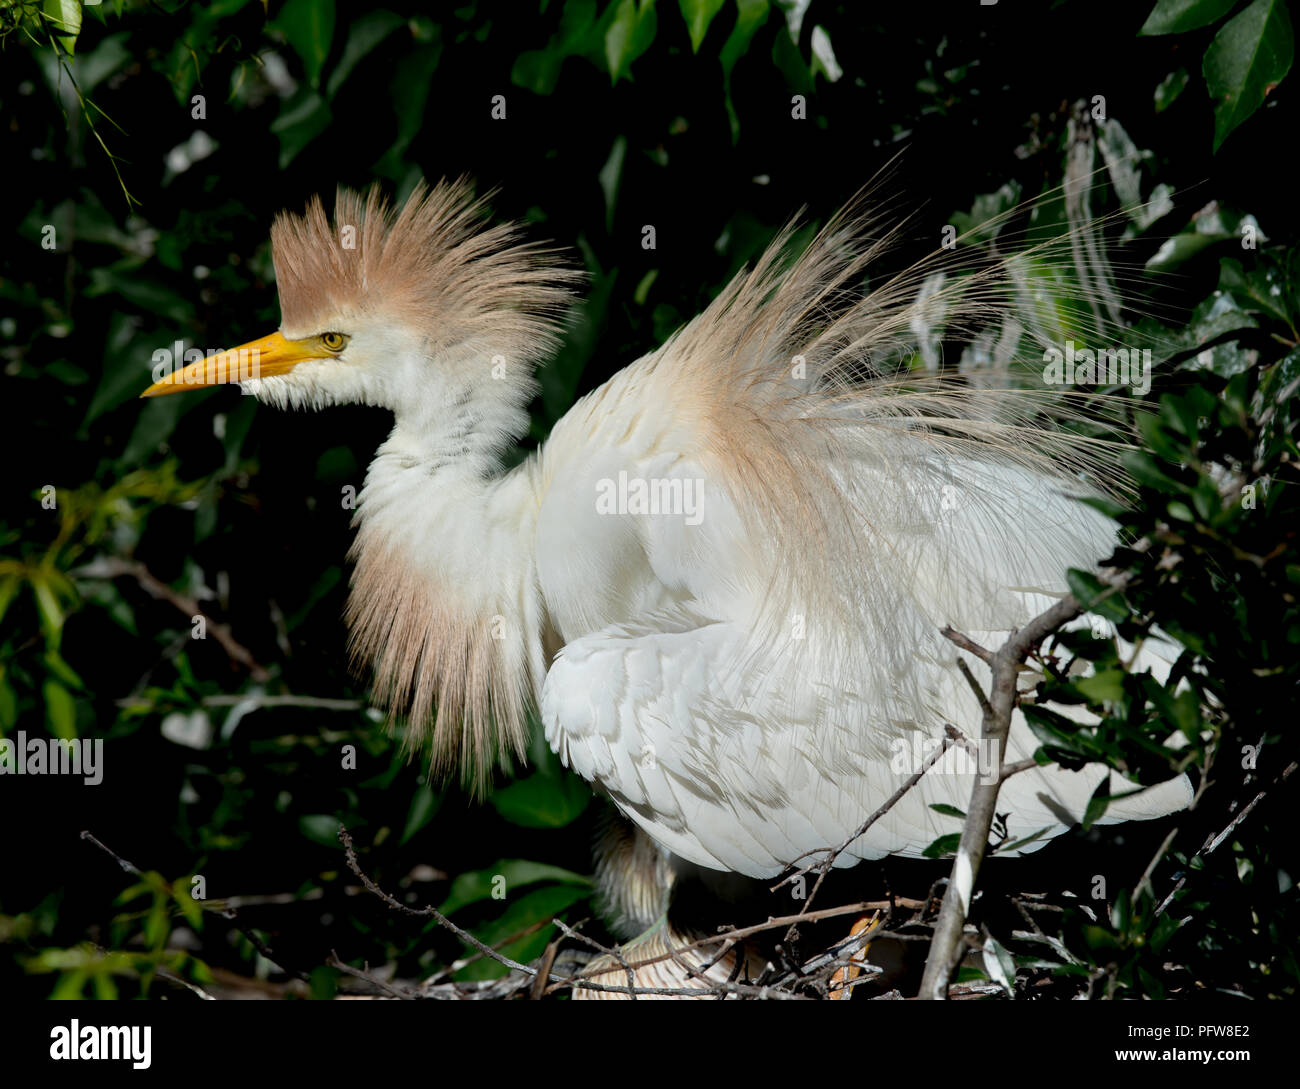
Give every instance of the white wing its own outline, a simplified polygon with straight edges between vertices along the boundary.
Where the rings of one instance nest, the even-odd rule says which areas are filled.
[[[1046,479],[1007,465],[942,463],[919,450],[913,458],[892,457],[888,469],[863,465],[844,487],[867,532],[882,543],[870,570],[855,572],[861,630],[845,630],[829,617],[773,617],[763,606],[773,563],[798,563],[800,556],[772,559],[760,542],[748,541],[725,495],[709,495],[704,520],[627,512],[591,531],[589,498],[609,463],[572,467],[564,505],[544,504],[539,532],[540,575],[546,600],[567,643],[550,668],[543,690],[542,713],[548,742],[575,771],[604,788],[623,812],[666,848],[699,865],[769,878],[812,851],[840,844],[905,783],[942,741],[946,722],[978,739],[980,707],[955,664],[959,652],[938,633],[945,623],[992,647],[1063,593],[1066,568],[1092,566],[1109,552],[1113,527]],[[839,858],[842,865],[891,853],[918,855],[937,837],[960,830],[960,820],[932,809],[938,803],[965,810],[974,780],[988,764],[955,747]],[[1012,840],[1043,833],[1024,849],[1033,850],[1079,819],[1106,769],[1096,765],[1076,773],[1053,767],[1022,772],[1003,784],[998,807]],[[1111,805],[1106,821],[1158,816],[1188,804],[1191,788],[1181,777]],[[1038,744],[1017,712],[1005,761],[1030,757]],[[675,455],[642,461],[642,471],[690,478],[697,468]],[[628,581],[611,598],[603,581],[583,597],[580,578],[613,567]],[[966,658],[976,677],[987,676],[982,663]],[[591,552],[617,546],[617,560]],[[1116,776],[1115,790],[1133,788]]]

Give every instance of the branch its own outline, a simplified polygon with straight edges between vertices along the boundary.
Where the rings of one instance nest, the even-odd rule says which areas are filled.
[[[286,968],[276,957],[272,949],[268,946],[250,929],[238,921],[237,912],[233,907],[228,906],[223,909],[217,909],[200,900],[200,907],[212,914],[219,915],[233,923],[240,933],[246,937],[264,959],[286,974],[304,981],[309,981],[310,976],[302,971]],[[145,878],[145,874],[137,867],[108,847],[86,829],[79,834],[81,838],[91,843],[114,859],[123,870],[137,877]],[[172,884],[164,880],[163,885],[169,895],[175,896]]]
[[[189,617],[200,616],[204,618],[208,630],[222,647],[230,659],[245,667],[253,678],[260,681],[269,679],[270,674],[254,657],[250,651],[235,639],[229,626],[218,622],[209,617],[195,599],[182,594],[155,576],[141,562],[109,557],[102,557],[70,573],[83,578],[110,579],[125,576],[133,578],[151,597],[168,602]]]
[[[962,739],[962,735],[951,726],[947,726],[942,746],[928,757],[921,767],[854,832],[835,848],[819,848],[804,855],[829,851],[827,857],[818,863],[810,863],[784,878],[768,891],[773,891],[814,869],[818,869],[818,877],[811,892],[798,915],[794,917],[797,923],[801,918],[808,917],[812,903],[835,860],[848,846],[862,836],[902,798],[944,755],[954,742]],[[795,927],[793,923],[784,940],[791,942]]]
[[[1253,798],[1219,834],[1209,837],[1193,857],[1207,855],[1219,847],[1225,840],[1245,819],[1255,807],[1267,794],[1267,789],[1262,789]],[[1183,887],[1186,881],[1185,873],[1162,901],[1156,911],[1157,915],[1163,914],[1175,896]],[[1285,782],[1296,771],[1297,763],[1293,761],[1281,772],[1268,789]],[[1145,874],[1142,881],[1149,881],[1151,866]],[[1168,840],[1164,846],[1168,847]]]
[[[339,838],[345,850],[347,864],[352,871],[363,883],[367,889],[397,911],[416,917],[432,918],[459,938],[466,944],[470,945],[486,956],[517,972],[522,972],[531,977],[538,975],[537,968],[520,963],[491,948],[471,933],[458,926],[431,905],[421,909],[411,908],[399,902],[377,884],[360,868],[351,837],[346,827],[340,824]]]
[[[964,928],[975,882],[988,842],[1002,779],[1002,761],[1018,694],[1016,685],[1019,670],[1031,648],[1081,612],[1081,606],[1070,594],[1017,631],[990,657],[991,684],[988,699],[982,703],[981,739],[992,742],[997,774],[977,778],[940,912],[918,997],[937,1000],[946,999],[949,982],[961,956]],[[965,649],[970,640],[944,631],[952,641]]]

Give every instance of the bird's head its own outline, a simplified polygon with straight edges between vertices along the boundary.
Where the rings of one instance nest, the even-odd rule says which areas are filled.
[[[319,407],[329,404],[364,403],[401,411],[414,405],[461,403],[493,378],[499,394],[519,403],[531,396],[533,368],[554,345],[560,317],[570,297],[566,286],[578,275],[558,264],[552,251],[520,241],[515,225],[483,226],[484,200],[476,200],[467,181],[417,187],[399,210],[392,209],[374,188],[364,196],[340,188],[332,224],[319,198],[312,199],[303,215],[280,214],[270,229],[282,317],[279,331],[172,371],[142,393],[146,398],[231,382],[280,407]]]

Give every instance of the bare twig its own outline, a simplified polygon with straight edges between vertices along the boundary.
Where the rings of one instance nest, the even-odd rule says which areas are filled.
[[[976,698],[982,713],[991,716],[992,712],[988,698],[983,689],[967,665],[964,659],[956,658],[956,664],[959,670],[963,675]],[[949,629],[944,629],[946,634]]]
[[[484,955],[516,971],[522,972],[531,977],[538,974],[536,968],[522,964],[500,953],[484,943],[474,935],[458,926],[431,905],[417,910],[399,902],[377,884],[360,868],[351,837],[345,826],[340,825],[339,838],[344,848],[348,866],[369,890],[395,910],[414,917],[432,918],[463,941]]]
[[[335,950],[331,949],[330,955],[326,962],[331,967],[348,975],[365,981],[397,998],[410,1000],[421,997],[417,992],[393,984],[380,978],[367,970],[358,969],[346,963],[340,958]]]
[[[557,926],[569,937],[579,941],[614,959],[623,969],[627,975],[629,987],[635,987],[635,971],[628,963],[620,949],[616,947],[611,948],[604,945],[570,927],[562,921],[556,920]],[[637,997],[633,992],[632,997]]]
[[[114,859],[124,871],[142,879],[145,875],[132,863],[125,859],[103,843],[88,830],[83,830],[79,837],[91,843]]]
[[[1038,761],[1032,758],[1026,758],[1026,759],[1008,764],[1003,764],[1000,777],[1003,782],[1014,775],[1040,766]]]
[[[530,1000],[539,1000],[544,996],[547,981],[550,976],[562,939],[557,938],[548,943],[540,964],[537,976],[534,981],[529,994]]]
[[[818,877],[800,912],[795,916],[796,922],[808,916],[812,903],[836,858],[896,805],[944,755],[954,742],[962,736],[953,727],[946,727],[946,735],[940,748],[929,756],[918,771],[899,787],[877,810],[873,812],[857,830],[834,848],[819,848],[799,856],[827,852],[827,857],[818,862],[810,863],[784,878],[768,891],[773,891],[816,869]],[[785,937],[786,942],[793,940],[795,924]]]
[[[241,923],[234,908],[228,907],[216,911],[199,901],[201,907],[230,921],[250,942],[265,959],[287,975],[306,981],[311,978],[306,973],[285,967],[276,957],[272,950],[252,930]],[[144,878],[144,873],[132,863],[116,853],[86,829],[80,833],[81,838],[91,843],[114,859],[123,870],[137,877]],[[172,885],[164,880],[162,885],[170,895],[175,895]]]
[[[817,922],[823,919],[878,910],[888,911],[897,906],[918,909],[924,907],[925,901],[896,897],[892,900],[866,901],[800,914],[769,918],[766,922],[742,928],[724,928],[718,934],[698,938],[675,948],[674,952],[681,953],[719,943],[739,940],[769,930],[797,923]],[[671,959],[671,952],[653,957],[631,961],[630,965],[634,970]]]
[[[179,592],[152,574],[144,564],[137,561],[113,557],[102,557],[70,573],[83,578],[110,579],[126,576],[134,579],[151,597],[168,602],[188,617],[203,617],[206,627],[232,660],[245,667],[255,680],[266,680],[271,675],[254,657],[248,649],[235,639],[229,626],[218,622],[209,617],[195,599]]]
[[[981,739],[992,742],[997,774],[976,778],[961,836],[924,973],[919,997],[929,999],[946,998],[949,981],[960,959],[966,918],[978,871],[986,850],[1002,778],[1002,760],[1018,695],[1017,674],[1031,648],[1082,611],[1074,596],[1066,596],[1016,632],[992,655],[990,693],[982,711]]]
[[[1207,839],[1194,857],[1205,856],[1217,849],[1245,819],[1255,807],[1267,794],[1267,789],[1259,791],[1241,810],[1221,832]],[[1186,875],[1183,875],[1161,902],[1156,911],[1157,915],[1163,914],[1177,893],[1182,889],[1186,882]],[[1271,789],[1285,781],[1293,774],[1297,766],[1296,762],[1292,762],[1281,772],[1268,789]]]
[[[941,629],[940,634],[958,646],[985,662],[991,664],[993,657],[993,653],[970,639],[965,635],[948,626]]]

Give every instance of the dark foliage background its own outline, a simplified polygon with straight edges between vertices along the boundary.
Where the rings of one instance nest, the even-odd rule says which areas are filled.
[[[219,989],[331,997],[341,980],[328,955],[422,979],[465,953],[453,936],[360,894],[336,841],[340,819],[354,832],[366,869],[391,891],[436,906],[523,961],[553,937],[551,915],[590,916],[589,845],[599,804],[537,743],[532,763],[478,804],[405,760],[347,668],[342,612],[351,511],[340,501],[387,430],[383,415],[359,408],[298,415],[259,409],[233,389],[139,402],[157,349],[241,344],[279,323],[266,231],[274,214],[342,184],[361,188],[378,178],[399,198],[421,177],[471,175],[501,215],[576,251],[591,286],[534,408],[533,444],[573,402],[694,315],[796,209],[823,220],[902,148],[889,188],[916,217],[914,255],[932,247],[944,224],[995,212],[1062,182],[1066,125],[1076,104],[1104,96],[1103,136],[1146,153],[1125,175],[1163,214],[1123,217],[1116,170],[1102,173],[1096,211],[1120,213],[1113,242],[1145,279],[1146,332],[1174,345],[1150,401],[1160,407],[1131,466],[1144,491],[1122,520],[1152,548],[1120,558],[1139,575],[1131,594],[1106,606],[1135,635],[1154,619],[1184,642],[1194,695],[1179,702],[1124,674],[1106,646],[1080,645],[1110,680],[1062,698],[1089,699],[1107,718],[1092,737],[1041,722],[1049,756],[1188,764],[1205,788],[1194,812],[1159,825],[1081,830],[1031,860],[985,867],[986,950],[1019,989],[1133,995],[1292,995],[1296,981],[1296,852],[1289,826],[1297,661],[1293,392],[1300,371],[1294,174],[1285,158],[1296,141],[1291,19],[1282,0],[1154,5],[1174,22],[1143,28],[1149,5],[1124,2],[779,5],[760,0],[570,0],[369,5],[339,0],[33,4],[3,0],[4,246],[0,277],[5,504],[0,509],[0,731],[106,739],[105,781],[0,776],[0,939],[8,994],[155,996],[179,977]],[[945,864],[891,862],[842,877],[847,896],[924,895]],[[1050,941],[1016,944],[1015,896],[1033,889],[1090,903],[1058,913]],[[1266,795],[1221,846],[1198,852],[1262,790]],[[130,875],[78,834],[85,828],[145,873]],[[1182,758],[1150,741],[1177,726],[1193,740]],[[498,967],[478,959],[455,976],[483,979]],[[1259,246],[1243,248],[1241,224],[1261,230]],[[208,617],[207,638],[190,638],[197,610]],[[491,897],[493,875],[507,876],[506,900]],[[807,118],[792,117],[792,95],[807,97]]]

